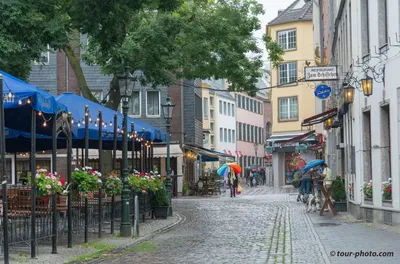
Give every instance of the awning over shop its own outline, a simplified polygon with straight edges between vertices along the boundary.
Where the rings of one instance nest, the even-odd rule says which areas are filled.
[[[219,159],[222,158],[229,158],[233,160],[235,159],[235,157],[230,155],[226,154],[216,151],[193,145],[188,144],[183,148],[186,148],[201,155],[202,161],[203,162],[213,162],[221,160]]]
[[[162,145],[160,146],[154,145],[153,152],[154,159],[155,158],[160,158],[167,157],[167,152],[166,145]],[[180,144],[171,144],[170,147],[170,157],[179,157],[183,156],[183,153],[179,145]]]
[[[332,108],[334,109],[331,109],[322,113],[318,114],[303,120],[302,125],[303,126],[310,126],[316,124],[321,123],[337,114],[337,108]]]
[[[282,146],[299,142],[312,142],[317,141],[316,137],[315,136],[315,131],[305,132],[307,133],[297,134],[287,134],[273,135],[266,141],[278,144]]]

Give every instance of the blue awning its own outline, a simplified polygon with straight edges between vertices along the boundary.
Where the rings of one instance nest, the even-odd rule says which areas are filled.
[[[72,115],[74,122],[72,126],[72,129],[75,139],[83,139],[85,134],[85,127],[83,123],[85,115],[85,106],[88,105],[89,109],[89,115],[92,121],[89,124],[89,139],[94,140],[98,140],[98,125],[97,118],[99,111],[102,111],[102,116],[104,124],[103,129],[103,140],[113,140],[114,130],[113,125],[115,113],[117,116],[117,123],[119,128],[122,128],[123,115],[118,112],[72,93],[65,93],[56,97],[56,100],[67,106]],[[159,142],[164,141],[163,134],[160,130],[142,121],[132,118],[128,118],[128,133],[132,133],[130,124],[133,122],[135,131],[137,131],[139,136],[142,136],[142,129],[144,129],[144,137],[148,140]],[[120,133],[118,133],[117,139],[121,140],[122,138]]]
[[[67,111],[66,106],[60,103],[58,103],[52,95],[44,91],[33,85],[19,79],[7,73],[0,70],[0,72],[3,76],[3,89],[4,107],[5,109],[12,108],[19,108],[26,105],[30,105],[34,109],[42,112],[48,114],[52,114],[56,113],[60,111]]]

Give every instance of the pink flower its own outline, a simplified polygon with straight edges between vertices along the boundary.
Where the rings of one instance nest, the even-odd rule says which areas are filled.
[[[61,181],[58,181],[58,186],[62,186],[62,185]]]
[[[48,179],[52,178],[49,176],[44,177],[47,179]]]
[[[113,187],[116,185],[113,183],[111,183],[110,186]]]
[[[51,189],[51,185],[47,184],[49,185],[46,185],[47,190],[48,189]]]
[[[55,176],[51,176],[53,182],[56,181],[57,178]]]

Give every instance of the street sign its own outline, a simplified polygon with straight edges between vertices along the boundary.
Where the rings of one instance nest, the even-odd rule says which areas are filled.
[[[319,84],[321,85],[318,85],[314,92],[314,94],[317,98],[321,99],[325,99],[329,97],[332,91],[332,89],[328,86],[324,84]]]
[[[305,81],[320,81],[337,80],[338,78],[337,66],[326,66],[322,67],[316,66],[314,67],[305,67],[304,69],[305,77],[304,75]]]

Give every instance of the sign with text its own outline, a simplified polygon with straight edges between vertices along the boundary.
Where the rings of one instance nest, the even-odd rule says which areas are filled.
[[[322,99],[326,99],[330,96],[332,89],[328,86],[324,84],[319,84],[321,85],[318,85],[314,92],[314,94],[317,98]]]
[[[305,73],[305,81],[320,81],[337,80],[338,78],[337,66],[326,66],[322,67],[316,66],[314,67],[305,67],[304,71]]]

